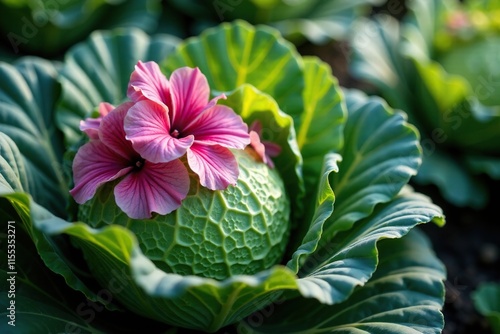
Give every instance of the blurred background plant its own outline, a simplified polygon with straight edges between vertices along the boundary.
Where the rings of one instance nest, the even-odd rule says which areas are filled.
[[[318,0],[220,0],[210,1],[188,0],[168,0],[168,3],[191,19],[188,29],[190,34],[198,34],[207,27],[214,26],[224,21],[232,21],[236,19],[242,19],[254,24],[264,24],[272,26],[278,29],[284,37],[297,44],[309,41],[315,44],[323,44],[333,40],[341,40],[346,37],[356,18],[369,13],[373,5],[381,5],[386,0],[332,0],[328,1]]]
[[[490,324],[492,329],[495,334],[500,334],[500,284],[488,283],[484,283],[479,286],[479,288],[474,292],[473,296],[474,302],[477,309],[481,314],[487,318]]]
[[[228,20],[243,19],[253,24],[267,24],[278,28],[286,38],[296,43],[301,43],[307,40],[316,43],[325,43],[332,40],[340,40],[345,38],[352,24],[357,17],[368,14],[372,5],[382,4],[385,0],[334,0],[330,1],[312,0],[228,0],[203,1],[195,0],[30,0],[0,0],[0,11],[2,15],[0,22],[0,59],[11,61],[24,55],[34,55],[54,59],[60,58],[69,47],[82,40],[95,30],[105,30],[120,27],[136,27],[148,33],[167,33],[183,38],[198,34],[206,28]]]
[[[500,179],[500,61],[500,2],[485,0],[460,2],[456,0],[414,0],[407,3],[408,12],[400,23],[388,15],[377,15],[369,20],[363,20],[357,24],[351,39],[353,56],[350,68],[355,77],[372,85],[368,90],[381,95],[394,107],[404,110],[409,114],[410,121],[420,128],[424,150],[424,162],[415,181],[421,184],[435,184],[445,199],[457,206],[484,207],[488,201],[486,185],[489,181],[484,175],[496,180]]]
[[[398,5],[404,5],[404,10],[391,11],[388,2],[379,12],[357,21],[350,37],[348,46],[334,54],[343,56],[349,70],[343,82],[361,88],[366,92],[384,97],[392,107],[406,111],[411,122],[419,127],[424,154],[423,164],[413,182],[414,186],[429,195],[442,206],[449,222],[443,230],[423,228],[430,237],[439,256],[446,265],[448,272],[446,301],[444,311],[446,324],[443,333],[492,333],[495,329],[497,307],[500,297],[493,289],[484,287],[484,282],[500,282],[500,251],[500,240],[496,205],[500,200],[498,188],[500,175],[500,79],[500,2],[486,0],[472,1],[444,0],[401,0]]]
[[[161,11],[161,0],[56,0],[0,0],[0,11],[2,15],[0,22],[1,37],[0,42],[0,58],[7,60],[12,60],[28,54],[51,58],[61,57],[66,49],[85,38],[93,31],[99,29],[110,29],[118,27],[135,27],[151,34],[157,27]]]

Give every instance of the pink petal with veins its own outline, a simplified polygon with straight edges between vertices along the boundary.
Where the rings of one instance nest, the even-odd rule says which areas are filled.
[[[127,159],[131,160],[137,158],[138,154],[134,150],[131,142],[126,139],[126,135],[124,129],[124,118],[128,111],[134,104],[131,102],[125,102],[106,115],[102,120],[99,129],[99,137],[104,144],[118,154]]]
[[[250,143],[247,125],[243,122],[242,118],[238,115],[229,107],[222,105],[214,105],[214,106],[204,111],[190,126],[188,132],[193,134],[196,142],[201,142],[213,145],[220,145],[228,148],[243,149]]]
[[[213,190],[222,190],[227,188],[229,184],[235,185],[239,175],[239,171],[237,162],[232,152],[228,149],[221,146],[200,144],[195,142],[191,148],[187,152],[188,163],[191,169],[199,176],[201,185]]]
[[[94,196],[99,186],[105,183],[116,179],[128,173],[131,169],[129,161],[109,148],[99,140],[95,140],[83,145],[78,151],[73,162],[73,175],[75,186],[70,192],[77,203],[81,204],[87,201]]]
[[[97,118],[88,118],[84,120],[81,120],[79,126],[80,130],[86,134],[91,140],[99,139],[98,130],[99,127],[101,122],[101,117]]]
[[[186,168],[182,162],[176,160],[171,162],[156,164],[146,161],[139,171],[135,171],[126,176],[114,189],[115,199],[118,206],[130,217],[136,219],[142,219],[151,218],[153,212],[164,215],[176,210],[181,205],[181,201],[186,197],[189,190],[189,176]]]
[[[141,100],[148,99],[159,103],[163,103],[169,106],[171,106],[169,89],[170,85],[168,81],[161,71],[157,63],[152,61],[143,63],[140,60],[135,67],[134,71],[131,75],[127,92],[127,95],[132,101],[137,102]]]
[[[183,128],[187,127],[192,121],[196,119],[201,112],[205,109],[209,101],[210,89],[206,77],[202,74],[198,68],[183,67],[174,71],[170,78],[172,103],[170,113],[171,111],[171,121],[173,126]]]
[[[98,107],[98,110],[101,118],[105,116],[110,112],[116,108],[111,104],[107,102],[101,102]]]
[[[130,109],[125,118],[124,132],[127,134],[126,138],[131,141],[135,150],[145,159],[155,163],[164,162],[168,162],[177,159],[185,154],[188,148],[192,145],[194,138],[191,134],[182,138],[182,133],[170,134],[175,130],[172,129],[169,121],[168,110],[165,105],[156,103],[152,101],[145,100],[136,103]]]
[[[98,108],[100,117],[94,118],[87,118],[84,120],[80,121],[80,130],[86,133],[90,139],[99,139],[98,130],[101,123],[102,118],[107,115],[110,111],[114,109],[114,106],[106,102],[100,103]]]
[[[138,62],[129,84],[128,96],[136,103],[127,114],[124,127],[127,139],[131,141],[134,149],[145,159],[154,163],[162,163],[172,161],[181,157],[187,152],[189,164],[193,170],[199,174],[202,185],[207,185],[211,189],[224,189],[227,185],[236,183],[238,172],[236,160],[227,148],[244,149],[250,142],[248,128],[241,118],[229,107],[217,104],[218,99],[225,98],[223,94],[209,101],[210,91],[207,79],[198,68],[183,67],[174,71],[169,80],[164,77],[158,65],[152,62],[144,63]]]

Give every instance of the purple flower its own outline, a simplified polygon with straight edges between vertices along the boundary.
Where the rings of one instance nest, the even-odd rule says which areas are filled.
[[[98,188],[105,183],[115,180],[119,180],[114,189],[115,202],[129,217],[137,219],[150,218],[152,213],[167,214],[178,208],[189,191],[189,177],[186,167],[179,159],[163,163],[155,163],[147,160],[134,150],[130,141],[126,140],[126,136],[123,128],[125,116],[134,103],[128,101],[109,112],[109,105],[104,105],[102,111],[107,114],[100,119],[96,127],[91,121],[91,126],[84,127],[92,140],[81,147],[76,154],[73,164],[73,173],[75,186],[70,192],[78,204],[82,204],[94,196]]]
[[[206,77],[197,69],[185,67],[175,70],[169,80],[162,74],[157,64],[153,62],[138,62],[129,82],[128,97],[135,103],[130,109],[125,119],[125,133],[135,149],[146,160],[157,163],[163,163],[175,160],[186,154],[189,167],[199,176],[201,185],[213,190],[223,190],[230,184],[236,184],[239,172],[236,160],[230,149],[244,149],[250,142],[247,126],[237,114],[229,107],[217,104],[217,100],[226,96],[221,95],[209,101],[210,91]]]

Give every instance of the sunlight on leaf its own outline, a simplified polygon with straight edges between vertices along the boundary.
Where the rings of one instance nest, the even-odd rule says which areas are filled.
[[[445,269],[432,251],[430,243],[422,233],[413,231],[402,239],[381,241],[379,245],[380,261],[377,270],[369,283],[357,289],[345,302],[332,306],[322,305],[315,300],[299,298],[294,299],[273,307],[274,313],[258,323],[251,316],[246,322],[241,324],[246,333],[331,333],[389,333],[393,334],[408,333],[441,333],[445,321],[440,311],[444,301],[444,289]]]
[[[54,125],[54,107],[60,95],[60,86],[56,79],[57,75],[57,69],[51,62],[38,58],[23,58],[13,66],[5,63],[0,63],[0,131],[9,137],[14,142],[17,149],[12,149],[12,144],[2,140],[2,152],[8,154],[3,158],[8,158],[10,164],[19,170],[20,181],[25,191],[29,191],[35,200],[60,215],[65,215],[65,207],[68,189],[61,166],[64,148],[62,144],[62,135]],[[12,151],[15,155],[9,157],[8,151]]]

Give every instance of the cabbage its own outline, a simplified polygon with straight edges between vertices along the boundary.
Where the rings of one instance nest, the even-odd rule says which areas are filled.
[[[418,133],[402,112],[390,108],[382,99],[369,97],[358,91],[340,89],[328,66],[315,57],[303,57],[273,29],[237,21],[210,29],[201,35],[181,42],[167,35],[150,37],[136,29],[92,33],[92,37],[68,51],[61,69],[49,61],[28,57],[14,64],[0,63],[0,149],[0,210],[6,221],[15,221],[17,262],[10,268],[0,268],[4,274],[16,269],[16,330],[27,332],[150,332],[183,331],[276,333],[317,331],[332,332],[358,331],[396,333],[407,331],[438,333],[443,329],[444,267],[434,254],[427,239],[413,227],[426,222],[445,223],[441,209],[406,184],[417,172],[423,156]],[[237,153],[242,175],[236,187],[220,191],[196,190],[196,177],[192,181],[193,190],[178,211],[163,217],[155,216],[156,223],[127,220],[110,199],[109,188],[101,187],[92,203],[76,205],[67,194],[71,185],[71,164],[76,150],[85,141],[78,122],[89,116],[102,100],[116,105],[124,102],[129,76],[138,60],[159,62],[167,75],[181,66],[196,66],[206,75],[214,96],[224,92],[228,99],[219,101],[232,108],[247,123],[262,122],[262,138],[282,146],[273,170],[252,160],[245,151]],[[246,251],[238,265],[230,263],[234,249],[228,246],[233,232],[223,233],[225,224],[240,229]],[[189,225],[192,218],[173,221],[177,217],[199,216],[207,224],[202,233]],[[208,244],[215,234],[209,231],[217,226],[217,242],[212,254],[197,245]],[[182,258],[173,248],[187,241],[193,254]],[[169,223],[183,229],[183,235],[173,240]],[[264,219],[248,219],[257,206],[264,212]],[[186,265],[193,259],[216,261],[211,265]],[[219,207],[231,208],[223,218],[205,219],[217,216]],[[3,224],[2,245],[7,244],[9,224]],[[173,244],[166,261],[157,254]],[[276,196],[264,201],[259,192],[276,192]],[[259,236],[252,232],[265,225],[269,229]],[[224,263],[232,272],[218,271],[218,263]],[[2,292],[2,305],[8,305],[12,299]],[[3,320],[1,331],[10,331],[12,326]],[[198,204],[204,201],[216,201],[212,208]],[[7,248],[0,247],[0,256],[7,258]],[[10,311],[4,306],[1,315],[8,316]],[[156,229],[162,222],[164,230]]]

